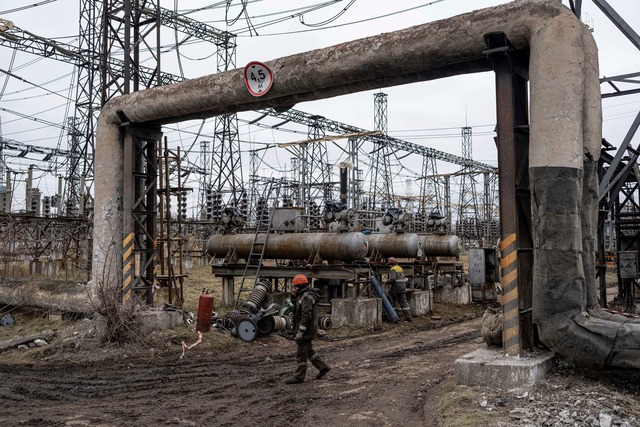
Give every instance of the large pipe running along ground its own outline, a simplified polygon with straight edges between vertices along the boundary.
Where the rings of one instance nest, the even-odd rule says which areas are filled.
[[[597,178],[595,172],[601,141],[601,112],[598,76],[597,51],[592,35],[565,6],[556,0],[517,1],[406,29],[266,62],[274,74],[274,81],[269,93],[254,99],[245,88],[241,68],[173,85],[146,90],[111,100],[103,109],[98,121],[95,166],[94,281],[119,284],[121,264],[123,141],[119,127],[124,119],[132,123],[162,124],[226,113],[273,107],[284,108],[305,101],[460,74],[490,70],[491,66],[483,53],[485,34],[503,31],[516,49],[530,49],[530,167],[534,236],[534,288],[533,315],[542,341],[554,351],[581,365],[595,366],[640,367],[640,324],[620,316],[608,315],[600,310],[596,296],[594,259]]]

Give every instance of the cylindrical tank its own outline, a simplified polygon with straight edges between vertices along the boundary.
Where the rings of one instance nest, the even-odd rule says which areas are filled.
[[[211,327],[213,310],[214,298],[212,294],[206,293],[202,293],[199,298],[199,302],[198,306],[197,317],[196,330],[202,332],[208,332]]]
[[[308,259],[313,255],[319,257],[323,260],[360,260],[365,258],[368,246],[366,237],[361,233],[350,232],[348,233],[302,233],[270,234],[264,249],[264,257],[272,259]],[[207,253],[212,256],[223,257],[234,249],[239,257],[245,258],[249,256],[252,244],[255,238],[255,234],[239,234],[235,235],[212,235],[207,244]],[[265,235],[260,235],[258,242],[264,242]]]
[[[421,235],[420,237],[422,244],[422,248],[424,256],[458,256],[460,252],[460,244],[458,236],[452,235]]]
[[[369,249],[367,255],[372,255],[376,250],[384,258],[391,256],[403,258],[414,258],[418,256],[418,251],[420,247],[421,243],[419,236],[413,233],[380,233],[367,235],[368,245]]]

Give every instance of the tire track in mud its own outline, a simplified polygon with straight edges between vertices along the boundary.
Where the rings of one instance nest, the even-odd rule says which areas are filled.
[[[157,365],[141,356],[96,364],[29,365],[15,366],[0,364],[0,372],[4,385],[0,390],[0,400],[8,403],[6,425],[63,425],[67,423],[140,426],[166,424],[233,426],[254,425],[290,425],[295,421],[300,425],[344,425],[346,420],[351,425],[425,425],[422,396],[428,394],[432,383],[438,383],[451,372],[455,354],[463,354],[479,335],[480,320],[476,319],[439,328],[399,331],[339,340],[318,340],[315,346],[332,367],[327,379],[320,381],[314,379],[315,369],[309,365],[308,379],[303,385],[291,386],[282,383],[295,369],[295,345],[277,341],[272,345],[246,347],[243,351],[221,354],[194,354],[189,358],[177,361],[179,354],[165,356]],[[408,408],[403,416],[397,409],[401,407]]]
[[[381,357],[389,358],[398,357],[403,357],[407,355],[407,353],[414,353],[416,354],[423,353],[439,349],[466,342],[480,337],[480,330],[474,330],[476,331],[465,332],[450,338],[426,344],[417,344],[413,346],[391,352],[387,354],[381,355]]]

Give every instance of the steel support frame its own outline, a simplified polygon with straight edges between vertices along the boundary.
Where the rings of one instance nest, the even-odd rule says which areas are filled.
[[[130,302],[135,295],[147,304],[153,304],[153,293],[156,276],[157,217],[158,213],[157,193],[158,171],[158,149],[160,145],[162,134],[159,128],[148,128],[130,125],[124,127],[124,164],[123,219],[122,300],[125,304]]]
[[[493,63],[496,79],[497,133],[501,230],[501,248],[503,324],[503,350],[505,354],[514,355],[521,354],[523,349],[532,349],[535,343],[535,333],[532,318],[533,240],[531,230],[531,206],[528,167],[529,137],[528,130],[528,52],[516,51],[512,49],[509,42],[504,34],[491,34],[486,36],[487,49],[485,52]]]

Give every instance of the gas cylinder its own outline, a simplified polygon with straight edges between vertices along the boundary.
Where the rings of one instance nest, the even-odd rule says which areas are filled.
[[[208,290],[203,289],[201,294],[199,298],[199,302],[197,316],[196,330],[202,332],[207,332],[211,329],[212,318],[214,299],[213,295],[209,294]]]

